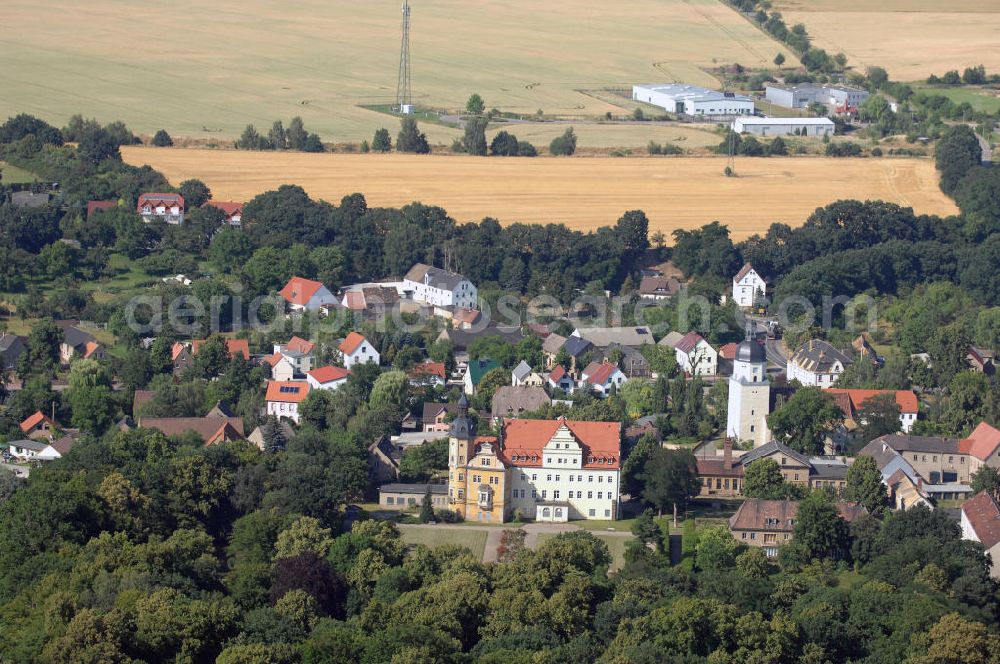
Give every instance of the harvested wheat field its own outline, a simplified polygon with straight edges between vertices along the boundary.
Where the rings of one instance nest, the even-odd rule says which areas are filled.
[[[844,52],[852,65],[859,69],[874,65],[885,67],[894,80],[924,80],[931,74],[941,75],[946,71],[984,64],[988,71],[997,71],[1000,66],[1000,3],[995,0],[841,0],[779,0],[773,4],[776,11],[780,11],[788,25],[801,23],[805,25],[815,45],[832,53]]]
[[[724,177],[725,158],[487,158],[448,156],[277,153],[131,147],[122,149],[125,160],[135,165],[148,164],[165,174],[174,185],[188,178],[199,178],[209,185],[216,199],[244,200],[283,184],[299,184],[314,197],[336,202],[349,193],[362,192],[371,206],[399,206],[415,201],[444,207],[457,221],[474,221],[490,215],[505,223],[563,223],[583,231],[614,223],[625,209],[644,209],[651,221],[651,231],[693,228],[715,220],[723,221],[739,239],[764,230],[774,221],[798,225],[816,208],[841,198],[882,199],[912,207],[919,213],[950,214],[958,210],[939,190],[933,161],[916,159],[759,158],[737,160],[738,178]]]
[[[360,107],[394,102],[400,43],[400,0],[349,2],[302,0],[293,4],[256,0],[178,0],[168,3],[113,0],[4,0],[0,25],[0,117],[28,111],[60,125],[74,112],[105,121],[120,119],[135,131],[150,134],[161,128],[182,137],[233,140],[249,122],[265,132],[274,120],[302,116],[308,128],[330,142],[369,140],[378,126],[396,126],[396,119]],[[790,60],[793,54],[717,0],[632,0],[626,3],[597,0],[506,0],[502,2],[470,2],[466,0],[413,0],[412,4],[411,54],[413,103],[435,109],[461,109],[472,92],[480,92],[489,107],[522,114],[598,115],[623,109],[578,90],[631,87],[632,83],[678,80],[712,87],[720,83],[704,71],[716,62],[766,65],[781,51]],[[447,126],[423,125],[431,140],[448,144],[459,132]]]

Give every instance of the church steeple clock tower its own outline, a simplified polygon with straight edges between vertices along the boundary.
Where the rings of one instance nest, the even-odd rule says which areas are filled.
[[[752,441],[755,447],[766,444],[770,438],[766,418],[769,412],[770,398],[770,388],[766,371],[767,361],[764,349],[755,338],[755,323],[747,321],[745,340],[739,344],[734,362],[733,373],[729,380],[729,390],[727,424],[727,437],[740,442]]]

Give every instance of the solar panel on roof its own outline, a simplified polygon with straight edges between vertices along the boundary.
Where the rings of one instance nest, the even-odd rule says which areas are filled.
[[[297,386],[280,386],[279,391],[282,393],[298,393],[300,388]]]

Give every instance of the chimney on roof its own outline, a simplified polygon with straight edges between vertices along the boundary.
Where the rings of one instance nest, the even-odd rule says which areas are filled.
[[[724,455],[723,453],[724,467],[725,469],[729,469],[732,464],[732,438],[727,437],[724,442]]]

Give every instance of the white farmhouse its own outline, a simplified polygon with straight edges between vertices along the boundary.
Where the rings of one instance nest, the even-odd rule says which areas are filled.
[[[173,225],[182,225],[185,217],[185,200],[180,194],[172,193],[146,193],[138,195],[137,211],[146,223],[159,219]]]
[[[402,287],[404,294],[408,295],[413,301],[441,307],[458,307],[472,309],[478,309],[477,289],[470,281],[461,275],[422,263],[418,263],[411,268],[404,278]]]
[[[325,311],[339,305],[339,300],[322,283],[296,276],[291,278],[285,286],[279,293],[286,302],[290,311]]]
[[[851,358],[825,341],[812,339],[802,345],[787,361],[786,373],[788,381],[797,380],[804,386],[817,386],[823,388],[830,388],[851,362]]]
[[[600,397],[606,397],[615,390],[619,389],[627,379],[624,373],[614,364],[605,361],[600,363],[596,361],[591,363],[581,372],[581,385],[589,385]]]
[[[366,363],[380,364],[380,356],[378,352],[364,336],[357,332],[352,332],[339,344],[338,349],[342,355],[344,367],[350,369],[357,364]]]
[[[312,389],[336,390],[347,382],[350,371],[342,367],[330,365],[310,370],[306,374],[306,379]]]
[[[961,530],[963,539],[981,543],[991,561],[990,574],[994,579],[1000,578],[1000,506],[989,491],[983,491],[963,503],[961,509]]]
[[[269,380],[267,383],[265,400],[266,404],[266,412],[268,416],[273,415],[280,419],[284,418],[299,423],[299,405],[304,402],[310,390],[310,384],[305,381],[279,381]]]
[[[752,307],[755,303],[763,300],[766,295],[766,282],[748,261],[734,277],[732,281],[732,299],[738,307]]]
[[[676,360],[682,371],[692,376],[713,376],[717,374],[718,364],[718,353],[700,334],[692,331],[683,336],[680,340],[676,342],[675,351]]]

